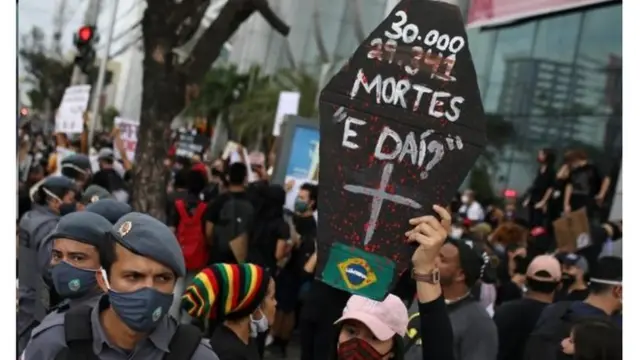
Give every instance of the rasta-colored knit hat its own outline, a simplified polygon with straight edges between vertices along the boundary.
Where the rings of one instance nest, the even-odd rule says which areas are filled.
[[[262,267],[252,264],[213,264],[196,275],[192,283],[185,291],[182,297],[181,307],[192,317],[214,319],[220,321],[228,318],[237,319],[247,316],[254,312],[261,303],[266,295],[270,278]]]

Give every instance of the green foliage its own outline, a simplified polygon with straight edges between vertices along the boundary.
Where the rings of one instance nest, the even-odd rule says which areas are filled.
[[[101,120],[102,128],[106,130],[109,130],[113,128],[114,124],[115,118],[119,116],[120,114],[119,110],[112,106],[110,106],[103,110],[103,111],[101,115]]]
[[[262,147],[272,130],[280,92],[285,91],[300,91],[299,115],[307,117],[317,117],[317,99],[318,83],[314,77],[304,72],[289,70],[283,70],[271,76],[263,75],[259,67],[252,67],[247,74],[239,74],[236,67],[232,65],[214,67],[208,72],[200,88],[198,96],[190,103],[186,114],[193,116],[205,116],[210,126],[220,114],[230,130],[230,138],[245,144],[258,144]]]
[[[22,36],[18,54],[26,72],[24,81],[32,87],[27,93],[33,109],[41,111],[45,110],[47,100],[50,101],[51,108],[54,109],[58,106],[71,77],[73,69],[73,63],[47,56],[45,41],[45,36],[42,30],[35,26],[30,32]]]

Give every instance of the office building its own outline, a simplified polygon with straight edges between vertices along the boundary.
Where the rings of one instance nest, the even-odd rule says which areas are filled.
[[[550,1],[514,0],[509,1],[510,6],[487,5],[487,1],[471,0],[469,4],[469,19],[468,37],[486,113],[498,115],[512,124],[515,132],[496,160],[497,164],[494,175],[496,190],[509,188],[523,192],[529,187],[536,174],[537,165],[535,161],[539,148],[555,148],[561,156],[564,150],[572,148],[584,148],[605,173],[614,159],[621,157],[622,147],[622,3],[618,1],[601,1],[589,6],[581,6],[581,1],[563,1],[563,7],[549,6]],[[567,8],[566,3],[575,3],[575,7]],[[519,7],[520,15],[514,9]]]

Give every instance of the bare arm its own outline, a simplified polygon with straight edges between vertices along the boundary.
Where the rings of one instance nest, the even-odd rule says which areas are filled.
[[[205,232],[206,240],[209,246],[212,246],[213,244],[214,225],[212,222],[208,221],[206,221],[205,226]]]
[[[572,193],[572,185],[569,183],[568,183],[565,188],[564,200],[564,204],[565,208],[570,207],[570,200]]]
[[[287,253],[287,241],[283,239],[278,239],[276,245],[275,254],[274,254],[276,261],[280,261],[284,259],[286,257]]]
[[[598,194],[597,196],[601,198],[604,198],[610,186],[611,182],[611,178],[608,176],[606,176],[603,180]]]

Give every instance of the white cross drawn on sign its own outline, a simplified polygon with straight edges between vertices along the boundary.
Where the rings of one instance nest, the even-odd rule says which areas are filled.
[[[354,193],[366,195],[372,197],[371,213],[368,223],[364,241],[364,245],[367,245],[371,240],[375,231],[382,206],[384,201],[390,201],[396,204],[407,206],[417,209],[421,209],[422,207],[419,203],[409,198],[399,195],[387,193],[385,190],[389,183],[394,166],[394,163],[387,163],[384,167],[380,183],[377,189],[364,187],[359,185],[352,185],[348,184],[344,186],[344,190]]]

